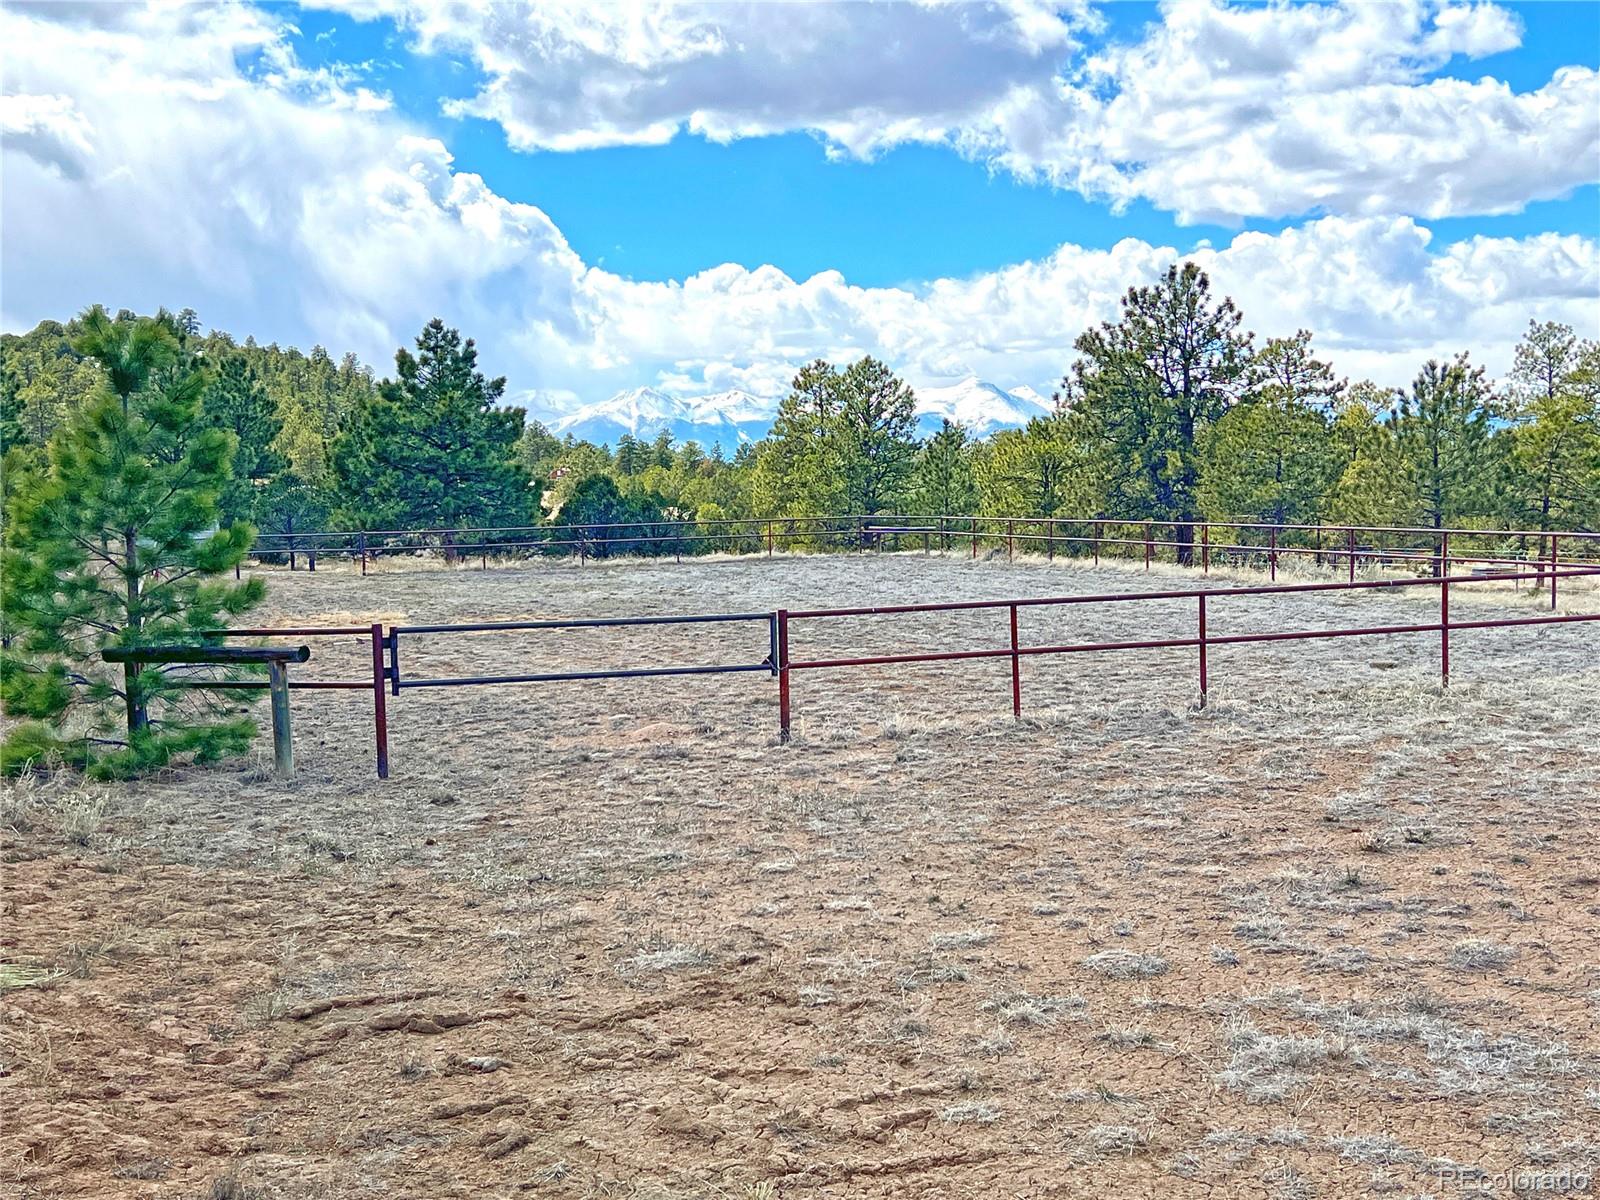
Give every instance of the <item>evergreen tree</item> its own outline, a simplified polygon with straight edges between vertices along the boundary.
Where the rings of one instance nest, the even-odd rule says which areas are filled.
[[[1517,349],[1510,381],[1512,426],[1503,436],[1509,441],[1506,520],[1542,530],[1589,527],[1600,522],[1600,388],[1595,367],[1600,364],[1600,343],[1579,339],[1569,325],[1532,323]]]
[[[912,484],[913,503],[917,512],[932,515],[961,515],[971,513],[978,501],[970,450],[971,442],[963,426],[945,419],[936,433],[925,442],[917,458]]]
[[[974,472],[983,515],[1058,517],[1093,512],[1093,500],[1085,465],[1085,450],[1072,436],[1068,418],[1062,413],[1032,419],[1024,429],[999,431],[981,447],[974,461]]]
[[[797,516],[834,515],[844,510],[846,500],[837,430],[843,400],[841,375],[831,363],[818,359],[800,370],[792,382],[790,394],[781,402],[774,424],[757,453],[758,496],[768,511]]]
[[[1231,298],[1213,301],[1208,277],[1193,262],[1173,267],[1153,286],[1132,289],[1123,297],[1121,319],[1082,334],[1075,344],[1081,356],[1068,383],[1078,395],[1070,410],[1074,437],[1088,449],[1106,510],[1116,516],[1172,522],[1182,562],[1190,559],[1199,506],[1200,438],[1252,385],[1254,368],[1249,335],[1240,331],[1242,318]]]
[[[223,358],[204,395],[203,416],[208,425],[233,433],[236,442],[231,467],[231,477],[222,494],[220,505],[223,521],[248,520],[259,525],[262,494],[287,463],[272,447],[282,428],[273,405],[243,355],[235,352]]]
[[[333,457],[340,493],[338,521],[368,528],[444,528],[512,526],[527,522],[532,501],[527,471],[517,459],[517,446],[523,432],[524,410],[497,406],[506,386],[503,378],[488,380],[478,371],[476,345],[435,318],[416,340],[416,355],[402,348],[396,354],[396,379],[383,381],[377,396],[365,404],[335,444]]]
[[[1212,520],[1259,521],[1279,524],[1312,522],[1321,519],[1325,495],[1345,466],[1331,435],[1327,406],[1336,400],[1344,385],[1335,381],[1331,367],[1310,355],[1310,333],[1302,329],[1293,338],[1269,340],[1257,358],[1258,388],[1214,423],[1201,440],[1200,506]]]
[[[847,367],[840,381],[841,404],[834,420],[833,439],[837,445],[847,512],[858,514],[871,514],[895,509],[903,503],[916,458],[914,393],[883,364],[869,355]]]
[[[1464,352],[1447,365],[1430,360],[1417,375],[1409,393],[1402,394],[1390,419],[1399,461],[1404,469],[1411,521],[1437,529],[1481,520],[1494,514],[1497,504],[1498,463],[1490,425],[1492,396],[1482,369],[1471,366]]]
[[[182,667],[103,664],[102,648],[203,642],[205,633],[257,603],[264,593],[260,580],[237,584],[225,576],[248,552],[254,531],[243,523],[217,529],[219,496],[228,482],[234,437],[200,420],[205,378],[182,348],[170,318],[111,318],[97,305],[82,316],[76,347],[101,365],[106,383],[98,396],[70,418],[50,443],[48,469],[25,473],[9,497],[0,597],[7,643],[0,657],[0,698],[8,715],[21,718],[0,747],[0,759],[8,771],[33,763],[63,762],[86,768],[97,777],[118,777],[157,767],[188,751],[202,761],[245,750],[255,728],[248,719],[232,716],[204,693],[181,688]]]
[[[1324,503],[1325,519],[1338,524],[1375,526],[1394,525],[1409,520],[1404,471],[1390,426],[1384,418],[1395,404],[1396,393],[1364,380],[1350,387],[1334,404],[1329,437],[1341,467]]]

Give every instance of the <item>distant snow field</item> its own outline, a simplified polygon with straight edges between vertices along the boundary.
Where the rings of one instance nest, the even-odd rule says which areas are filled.
[[[549,422],[552,433],[602,444],[613,444],[625,434],[650,441],[664,429],[675,439],[731,450],[765,436],[777,415],[777,402],[735,389],[694,397],[681,397],[653,387],[635,387]],[[917,434],[924,437],[937,431],[945,419],[960,423],[975,437],[984,437],[1003,429],[1018,428],[1052,410],[1048,400],[1026,384],[1007,390],[971,375],[951,385],[916,388]]]

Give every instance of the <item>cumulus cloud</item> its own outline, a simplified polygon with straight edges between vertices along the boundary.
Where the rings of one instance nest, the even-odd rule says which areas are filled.
[[[776,268],[723,265],[671,282],[634,282],[583,262],[540,208],[506,199],[345,73],[303,68],[276,10],[196,5],[153,15],[122,5],[93,27],[67,9],[0,9],[0,40],[25,48],[8,71],[5,119],[25,135],[5,141],[3,320],[8,330],[71,313],[93,299],[142,310],[193,305],[210,324],[260,338],[354,350],[378,367],[431,316],[440,315],[480,341],[488,369],[509,375],[513,391],[563,409],[642,382],[704,392],[732,387],[779,395],[797,366],[812,358],[879,354],[918,384],[969,374],[1047,391],[1068,363],[1076,334],[1113,314],[1126,287],[1155,277],[1185,249],[1129,239],[1104,249],[1065,245],[1047,257],[966,278],[933,280],[913,287],[860,288],[835,270],[797,281]],[[1528,318],[1565,320],[1588,332],[1600,329],[1600,250],[1593,239],[1567,235],[1473,239],[1438,248],[1427,226],[1404,214],[1325,216],[1274,234],[1250,232],[1192,253],[1264,337],[1309,327],[1341,371],[1401,383],[1421,360],[1465,348],[1500,371]],[[650,63],[666,52],[651,33],[626,52]],[[1481,42],[1495,34],[1461,28],[1450,35]]]
[[[1510,212],[1600,178],[1600,74],[1586,66],[1568,66],[1536,90],[1519,93],[1492,77],[1469,82],[1432,75],[1456,57],[1478,58],[1518,46],[1523,31],[1518,17],[1496,4],[1397,0],[1386,3],[1231,5],[1212,0],[1167,0],[1157,21],[1130,44],[1105,44],[1093,10],[1022,0],[1002,4],[862,3],[593,5],[580,0],[497,0],[466,6],[447,0],[318,0],[366,17],[386,14],[412,33],[419,50],[465,54],[485,76],[478,93],[446,110],[498,121],[514,147],[566,150],[609,145],[662,143],[684,130],[718,140],[798,130],[814,131],[837,154],[867,157],[905,142],[943,142],[1016,174],[1119,204],[1143,198],[1192,222],[1320,214],[1408,214],[1432,217]]]

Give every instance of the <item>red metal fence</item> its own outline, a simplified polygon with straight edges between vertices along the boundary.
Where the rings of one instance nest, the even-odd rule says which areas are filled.
[[[962,660],[1009,659],[1012,712],[1022,713],[1022,661],[1026,658],[1066,654],[1194,648],[1200,705],[1205,705],[1210,684],[1208,652],[1213,646],[1426,633],[1439,634],[1441,687],[1450,683],[1452,634],[1473,630],[1600,621],[1600,613],[1462,620],[1450,617],[1451,588],[1485,585],[1491,578],[1518,582],[1550,580],[1553,605],[1555,580],[1600,575],[1600,567],[1546,568],[1493,575],[1471,574],[1200,589],[1184,589],[1018,599],[717,614],[417,625],[245,629],[225,631],[227,637],[359,637],[370,643],[371,677],[358,680],[290,680],[291,688],[372,691],[376,761],[379,779],[388,776],[389,758],[385,690],[397,697],[403,689],[582,681],[621,678],[760,673],[775,679],[778,693],[780,741],[790,740],[793,673]],[[446,634],[487,634],[530,631],[672,625],[699,627],[734,623],[765,625],[766,657],[759,662],[651,663],[628,668],[411,678],[402,673],[402,640]],[[1438,620],[1391,625],[1221,634],[1211,632],[1207,616],[1217,602],[1290,594],[1421,588],[1438,589]],[[1006,645],[828,658],[808,658],[794,653],[795,625],[813,621],[997,610],[1007,615]],[[1057,644],[1025,644],[1021,636],[1020,612],[1040,608],[1177,600],[1195,601],[1195,631],[1192,636]],[[242,687],[265,686],[254,682],[222,682],[195,686]]]
[[[1213,565],[1260,564],[1274,577],[1283,559],[1312,559],[1318,566],[1343,567],[1352,581],[1361,567],[1425,568],[1442,575],[1454,563],[1496,568],[1600,564],[1600,532],[1194,521],[1164,522],[1094,517],[1021,517],[954,515],[859,514],[834,516],[741,518],[600,524],[406,530],[300,532],[259,535],[255,549],[256,557],[315,569],[318,557],[357,563],[363,574],[382,559],[421,555],[488,566],[491,559],[566,556],[581,562],[625,553],[681,557],[709,553],[767,554],[808,549],[856,550],[911,547],[946,552],[964,549],[974,558],[986,547],[1018,553],[1141,560],[1147,565],[1170,560],[1208,570]]]

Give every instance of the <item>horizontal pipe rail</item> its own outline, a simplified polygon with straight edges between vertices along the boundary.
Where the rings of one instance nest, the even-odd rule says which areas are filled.
[[[852,523],[837,533],[888,532],[860,528],[859,522],[873,521],[901,523],[936,521],[985,524],[1002,529],[1008,521],[1020,526],[1057,524],[1131,528],[1170,528],[1175,525],[1195,528],[1269,530],[1311,533],[1341,533],[1351,528],[1359,532],[1464,537],[1545,538],[1553,534],[1562,538],[1600,539],[1600,531],[1406,526],[1245,522],[1202,519],[1162,520],[1067,516],[1046,517],[879,513],[818,516],[679,519],[648,521],[485,527],[433,527],[405,530],[340,530],[258,534],[258,543],[268,540],[283,543],[285,553],[290,542],[302,550],[310,539],[350,539],[369,538],[442,537],[475,539],[498,534],[611,531],[650,527],[687,528],[741,528],[754,538],[768,522],[806,527],[811,533],[830,523]],[[958,536],[965,531],[950,529],[944,531]],[[1027,535],[1037,541],[1049,535]]]
[[[941,651],[831,659],[790,661],[787,665],[790,670],[835,668],[1022,656],[1037,656],[1086,652],[1176,648],[1416,633],[1585,622],[1600,620],[1600,614],[1571,614],[1559,616],[1477,621],[1458,621],[1317,630],[1307,630],[1194,637],[1101,642],[960,651]]]
[[[540,673],[517,675],[446,678],[402,679],[398,684],[399,689],[426,687],[454,687],[484,684],[509,684],[671,676],[704,675],[751,672],[771,673],[771,661],[764,661],[758,664],[705,665],[570,672]]]
[[[422,625],[393,627],[391,632],[403,634],[429,634],[463,632],[509,631],[555,629],[739,622],[771,622],[772,613],[736,613],[732,614],[701,614],[678,616],[655,616],[545,620]]]
[[[1392,635],[1440,634],[1442,682],[1449,684],[1449,632],[1600,621],[1600,613],[1462,620],[1450,620],[1450,587],[1521,580],[1549,584],[1553,609],[1556,580],[1600,575],[1600,565],[1551,558],[1499,558],[1461,554],[1443,537],[1436,548],[1351,548],[1351,530],[1341,526],[1333,531],[1346,535],[1346,547],[1234,546],[1210,543],[1204,526],[1201,544],[1208,555],[1297,553],[1350,554],[1352,564],[1350,581],[1172,589],[1026,598],[752,612],[442,623],[402,626],[261,627],[211,631],[206,637],[357,637],[371,644],[372,679],[303,680],[288,685],[302,690],[372,690],[379,777],[387,777],[387,716],[383,696],[406,689],[752,673],[771,674],[778,688],[781,741],[788,741],[791,709],[790,671],[1010,658],[1012,706],[1018,716],[1022,710],[1021,660],[1056,654],[1177,649],[1199,650],[1200,703],[1204,705],[1208,681],[1207,649],[1214,646]],[[645,626],[726,624],[739,622],[768,624],[768,656],[760,662],[712,663],[450,677],[401,678],[401,636]],[[822,658],[791,658],[790,622],[794,620],[1009,609],[1009,646]],[[1330,592],[1356,592],[1415,587],[1437,587],[1440,599],[1439,620],[1404,624],[1221,634],[1208,631],[1206,605],[1211,599]],[[1199,628],[1195,636],[1041,645],[1022,645],[1017,622],[1019,610],[1052,606],[1195,599]],[[1354,579],[1355,556],[1386,560],[1405,558],[1432,563],[1439,574],[1389,579]],[[184,687],[258,689],[270,686],[256,680],[197,681],[184,681]],[[1467,575],[1445,572],[1474,562],[1509,566],[1513,569]],[[1097,537],[1096,548],[1121,542],[1150,552],[1155,540]],[[946,537],[980,537],[975,519],[971,530],[913,529]],[[1047,532],[1036,540],[1073,540],[1045,518]],[[830,531],[844,538],[891,532],[858,528]],[[1002,540],[1032,540],[1032,534],[1012,528],[997,535]],[[784,519],[781,532],[790,535],[801,522]],[[1101,522],[1146,530],[1150,523]],[[218,648],[218,657],[239,653]]]
[[[1437,586],[1452,584],[1483,584],[1491,580],[1480,576],[1439,576],[1392,580],[1360,580],[1353,583],[1343,582],[1263,585],[1228,588],[1185,589],[978,601],[936,602],[901,605],[803,610],[789,610],[789,620],[992,609],[1019,606],[1032,607],[1149,600],[1239,596]],[[1600,575],[1600,567],[1569,569],[1554,573],[1558,579]],[[1495,576],[1493,582],[1503,582],[1512,579],[1550,579],[1551,571]]]

